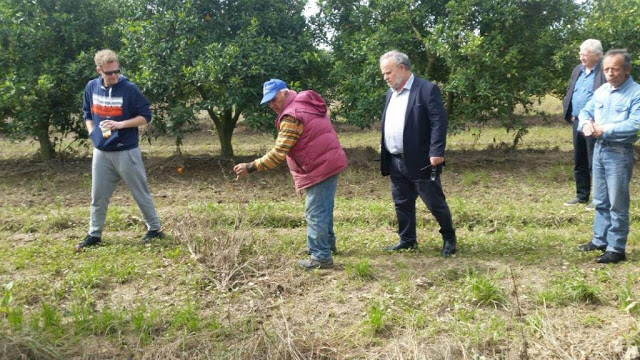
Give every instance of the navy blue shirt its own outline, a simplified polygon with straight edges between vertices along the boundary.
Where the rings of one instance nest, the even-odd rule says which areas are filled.
[[[137,127],[112,130],[111,137],[103,138],[98,124],[103,120],[123,121],[142,115],[149,123],[151,120],[150,103],[133,83],[129,82],[127,78],[121,75],[118,82],[110,87],[104,87],[101,76],[90,81],[86,87],[83,102],[83,113],[84,119],[93,121],[94,129],[90,136],[95,147],[100,150],[107,151],[119,151],[132,149],[138,147],[139,139]]]

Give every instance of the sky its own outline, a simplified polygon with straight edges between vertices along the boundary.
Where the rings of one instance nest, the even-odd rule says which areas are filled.
[[[317,3],[316,5],[316,0],[307,0],[307,4],[305,8],[304,13],[305,17],[310,17],[310,16],[315,14],[318,10]]]

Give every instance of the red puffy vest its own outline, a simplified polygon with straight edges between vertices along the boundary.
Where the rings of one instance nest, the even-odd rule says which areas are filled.
[[[313,90],[303,91],[299,93],[289,90],[283,109],[276,119],[275,126],[279,132],[281,118],[286,115],[292,116],[304,124],[304,128],[302,134],[297,142],[290,150],[287,156],[287,163],[294,180],[296,190],[304,189],[319,183],[332,176],[339,173],[347,167],[348,161],[345,153],[341,146],[336,133],[327,114],[327,107],[323,98]]]

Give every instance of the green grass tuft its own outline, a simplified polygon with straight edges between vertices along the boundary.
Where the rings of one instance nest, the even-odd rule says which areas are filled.
[[[551,288],[542,291],[539,295],[539,302],[548,303],[559,305],[564,305],[572,303],[590,303],[594,304],[602,302],[602,291],[600,287],[590,282],[584,272],[577,269],[574,269],[568,273],[558,274],[551,282]]]
[[[352,278],[367,280],[374,278],[374,273],[370,260],[366,259],[361,259],[355,263],[351,264],[346,267],[347,274]]]
[[[501,278],[501,273],[497,273],[492,277],[488,277],[481,275],[475,270],[469,270],[464,281],[467,293],[467,298],[471,299],[471,302],[479,306],[507,307],[508,301],[504,291],[501,289],[497,283],[497,279]]]

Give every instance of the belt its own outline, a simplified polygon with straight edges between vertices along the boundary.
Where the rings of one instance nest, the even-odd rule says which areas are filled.
[[[597,139],[596,143],[600,143],[601,146],[608,147],[621,147],[626,148],[626,147],[630,148],[634,147],[632,143],[620,142],[612,142],[605,140],[601,139]]]

